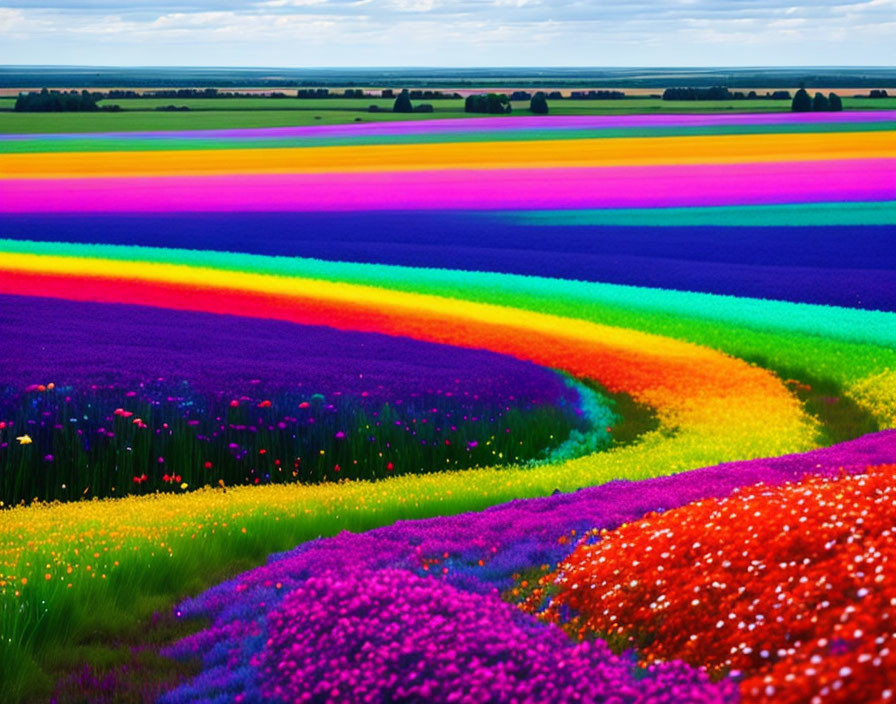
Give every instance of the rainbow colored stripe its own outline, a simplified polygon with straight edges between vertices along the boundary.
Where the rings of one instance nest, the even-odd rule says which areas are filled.
[[[500,213],[516,228],[537,226],[539,219],[569,225],[613,211],[625,220],[647,212],[656,221],[681,218],[761,217],[799,219],[794,203],[819,208],[847,202],[859,222],[870,209],[888,226],[896,190],[896,133],[892,113],[877,112],[818,116],[771,115],[469,120],[325,128],[163,135],[98,135],[85,139],[153,142],[152,151],[67,151],[0,154],[3,185],[0,213],[15,222],[15,215],[54,213],[90,226],[93,218],[119,214],[295,213],[330,213],[352,217],[384,211]],[[649,292],[629,290],[626,301],[608,303],[605,287],[470,273],[436,286],[437,277],[408,270],[333,264],[324,275],[315,261],[238,257],[73,243],[67,247],[6,240],[0,271],[0,292],[143,304],[285,320],[408,336],[441,343],[490,349],[591,378],[657,408],[665,429],[677,432],[659,446],[687,446],[688,452],[654,471],[664,472],[709,462],[805,449],[812,444],[813,424],[778,378],[739,360],[687,341],[708,342],[690,329],[670,337],[635,311],[654,299]],[[739,303],[705,298],[680,299],[674,313],[710,326],[738,324],[786,340],[794,347],[787,361],[793,364],[806,346],[802,336],[826,329],[829,343],[863,361],[823,370],[854,390],[866,387],[867,379],[892,373],[892,314],[796,307],[786,322],[777,303]],[[745,125],[780,130],[772,133],[669,136],[661,131],[674,127],[727,129]],[[238,149],[164,149],[167,140],[197,137],[242,142]],[[396,140],[396,144],[317,144],[321,138],[356,139],[370,136]],[[875,391],[874,412],[889,417],[892,399]],[[262,147],[259,140],[295,139],[290,148]],[[505,140],[474,141],[481,130],[505,133]],[[63,143],[72,136],[30,137],[31,143]],[[638,130],[624,137],[593,136],[607,129]],[[831,130],[823,133],[787,133],[806,124]],[[604,324],[602,308],[619,314],[612,324]],[[589,298],[588,315],[570,301]],[[27,227],[8,234],[28,241]],[[651,315],[670,315],[649,303]],[[399,144],[400,136],[428,139]],[[448,135],[468,142],[438,142]],[[720,348],[738,355],[737,344]],[[858,124],[866,131],[840,130]],[[652,462],[652,451],[638,462]]]

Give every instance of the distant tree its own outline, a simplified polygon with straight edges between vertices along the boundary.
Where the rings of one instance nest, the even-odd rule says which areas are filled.
[[[394,95],[394,91],[391,89],[384,89],[383,91],[382,89],[381,97],[385,99],[391,99],[395,97]]]
[[[421,103],[413,106],[413,113],[430,113],[434,112],[434,108],[432,104],[426,103]]]
[[[829,103],[828,98],[821,93],[816,91],[812,104],[812,110],[816,112],[821,112],[829,110]]]
[[[547,98],[551,100],[562,100],[563,96],[561,92],[559,91],[553,91],[548,94]]]
[[[792,112],[811,112],[813,108],[812,100],[807,92],[804,88],[800,88],[795,94],[792,101]]]
[[[708,88],[696,88],[692,87],[680,88],[670,88],[665,90],[662,97],[663,100],[684,101],[711,101],[730,100],[734,98],[731,93],[726,87],[720,86],[715,86]]]
[[[548,114],[549,110],[547,100],[544,92],[539,91],[530,99],[530,111],[534,114],[538,114],[543,115]]]
[[[510,100],[506,94],[475,94],[467,96],[465,100],[465,112],[470,113],[503,114],[510,113],[511,109]]]
[[[756,91],[752,90],[748,92],[747,97],[749,99],[754,99],[758,98]]]
[[[620,91],[598,90],[591,90],[587,91],[571,91],[570,98],[574,100],[610,100],[621,99],[625,97],[624,93]]]
[[[486,111],[490,114],[505,114],[511,112],[511,106],[509,98],[506,94],[498,94],[490,93],[487,97],[488,110]]]
[[[403,89],[396,99],[393,106],[393,112],[398,113],[409,113],[413,112],[413,107],[410,98],[409,93],[407,89]]]
[[[511,94],[510,99],[512,101],[524,101],[532,99],[532,94],[526,91],[515,91]]]
[[[828,110],[838,112],[843,110],[843,107],[841,99],[836,93],[831,92],[828,97]]]

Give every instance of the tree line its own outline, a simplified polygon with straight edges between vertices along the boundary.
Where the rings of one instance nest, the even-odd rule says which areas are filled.
[[[465,112],[470,113],[493,114],[508,114],[512,111],[511,100],[526,100],[521,96],[521,92],[515,92],[509,97],[505,94],[497,94],[493,93],[468,95],[465,101]],[[528,93],[530,102],[529,109],[533,114],[549,114],[549,109],[547,101],[548,95],[544,92],[538,91],[534,95]]]
[[[17,98],[14,108],[15,112],[94,112],[99,111],[116,112],[120,110],[119,105],[100,106],[96,103],[100,98],[97,94],[86,91],[50,91],[45,88],[38,93],[21,93]]]
[[[361,89],[346,89],[342,91],[332,91],[326,88],[319,88],[315,89],[299,89],[296,94],[299,99],[346,98],[375,98],[392,99],[407,91],[410,100],[427,100],[458,99],[462,96],[457,93],[449,93],[433,90],[415,90],[403,89],[397,93],[392,89],[384,89],[379,92],[366,92]]]
[[[282,92],[258,93],[230,91],[220,91],[214,88],[197,89],[189,88],[181,89],[158,89],[139,92],[132,90],[123,90],[117,89],[108,91],[104,93],[94,93],[105,99],[141,99],[146,98],[191,99],[246,98],[256,98],[260,97],[279,98],[287,98],[287,94]]]
[[[784,90],[778,90],[761,95],[752,90],[748,92],[736,91],[732,92],[726,87],[720,86],[706,88],[688,87],[667,88],[662,95],[662,100],[687,101],[711,101],[759,99],[780,100],[791,100],[791,92]]]
[[[793,98],[791,108],[793,112],[833,112],[842,111],[843,107],[841,98],[837,94],[832,92],[827,96],[817,91],[813,99],[802,86],[796,93]]]
[[[472,94],[466,97],[464,103],[464,111],[468,113],[489,114],[509,114],[511,110],[511,99],[520,99],[520,92],[516,92],[509,97],[505,94],[492,93],[482,94]],[[411,102],[414,92],[405,89],[396,97],[392,110],[397,113],[432,112],[434,107],[430,104],[421,104],[415,105]],[[538,92],[534,96],[530,94],[530,110],[536,114],[548,114],[548,108],[545,92]],[[369,111],[377,111],[376,106],[371,106]]]
[[[573,100],[614,100],[626,98],[626,94],[622,91],[608,90],[589,90],[587,91],[571,91],[568,99]],[[515,102],[528,101],[538,94],[544,95],[546,99],[557,100],[561,100],[566,99],[560,91],[552,91],[548,93],[541,91],[534,94],[527,91],[514,91],[510,96],[510,100]]]

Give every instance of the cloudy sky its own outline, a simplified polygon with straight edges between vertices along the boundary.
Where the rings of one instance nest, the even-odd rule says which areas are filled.
[[[653,66],[896,65],[896,0],[527,0],[185,0],[0,0],[0,64],[267,66]]]

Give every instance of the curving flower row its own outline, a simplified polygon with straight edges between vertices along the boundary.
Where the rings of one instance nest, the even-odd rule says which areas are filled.
[[[17,343],[0,349],[0,504],[113,496],[205,486],[384,478],[396,475],[561,459],[594,451],[608,445],[616,418],[604,397],[549,370],[484,351],[458,349],[382,336],[256,320],[140,308],[0,296],[0,326]],[[33,379],[55,379],[44,384],[24,384]],[[31,322],[36,315],[44,323],[37,329]]]

